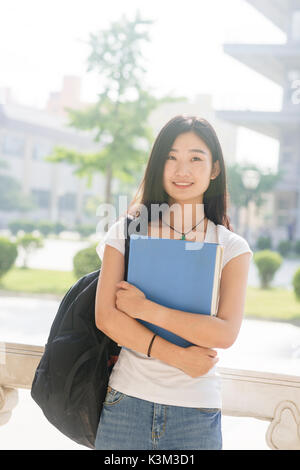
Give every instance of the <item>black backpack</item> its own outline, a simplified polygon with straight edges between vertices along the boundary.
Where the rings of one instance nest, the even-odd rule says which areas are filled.
[[[44,352],[36,370],[31,389],[31,395],[34,401],[39,405],[49,422],[64,434],[79,444],[94,449],[97,429],[107,389],[109,377],[113,367],[117,360],[121,349],[116,343],[96,327],[95,320],[95,298],[98,279],[100,273],[100,269],[81,277],[67,292],[61,302],[57,313],[53,322]],[[125,280],[127,280],[130,235],[128,231],[128,226],[131,219],[127,217],[125,227]]]

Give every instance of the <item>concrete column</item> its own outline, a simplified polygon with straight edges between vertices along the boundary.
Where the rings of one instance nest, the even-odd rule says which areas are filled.
[[[30,185],[31,165],[32,161],[33,145],[33,138],[31,135],[27,135],[25,139],[25,146],[23,162],[23,168],[22,191],[25,195],[29,195],[30,194],[30,190],[31,184]]]
[[[51,167],[51,190],[50,207],[49,211],[50,211],[49,217],[51,222],[56,222],[58,219],[58,209],[59,187],[59,165],[57,164],[52,164]]]

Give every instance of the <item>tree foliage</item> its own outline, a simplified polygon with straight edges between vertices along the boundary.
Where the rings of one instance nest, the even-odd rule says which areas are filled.
[[[23,268],[27,268],[28,266],[28,259],[33,252],[35,252],[38,248],[42,248],[44,246],[43,241],[43,239],[34,235],[30,233],[28,233],[17,237],[17,243],[23,253]]]
[[[269,193],[274,187],[276,183],[280,180],[281,176],[279,173],[267,173],[263,171],[254,164],[241,165],[237,163],[226,167],[227,173],[228,189],[231,201],[235,206],[239,208],[248,206],[249,201],[253,201],[257,207],[261,207],[264,202],[264,193]],[[243,182],[243,173],[248,170],[256,170],[259,174],[259,181],[257,187],[254,189],[247,189]]]
[[[143,44],[150,40],[147,27],[152,24],[151,20],[143,20],[138,12],[133,20],[128,20],[124,14],[118,22],[113,22],[108,29],[90,35],[89,43],[91,50],[88,60],[88,71],[96,71],[99,75],[102,87],[96,103],[82,110],[67,109],[69,117],[69,126],[85,131],[90,131],[94,137],[94,141],[99,144],[99,150],[95,152],[81,152],[57,146],[47,160],[54,162],[65,161],[76,167],[75,172],[79,177],[86,177],[89,187],[96,172],[101,172],[106,174],[105,202],[111,202],[112,190],[112,179],[116,178],[125,183],[134,183],[138,174],[148,155],[153,137],[152,131],[148,123],[149,115],[157,106],[166,102],[181,101],[186,98],[167,96],[157,98],[148,90],[143,81],[146,71],[143,59]]]

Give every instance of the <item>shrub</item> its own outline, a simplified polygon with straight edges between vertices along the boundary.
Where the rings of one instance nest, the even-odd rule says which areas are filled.
[[[272,247],[272,242],[271,237],[267,236],[266,237],[262,236],[260,236],[257,240],[256,245],[256,249],[259,250],[271,249]]]
[[[94,271],[98,270],[101,266],[101,261],[98,256],[96,252],[96,244],[91,245],[93,246],[88,247],[77,252],[73,259],[73,267],[74,273],[77,279],[78,279],[87,274]]]
[[[12,242],[7,238],[3,237],[0,237],[0,278],[8,271],[12,268],[18,255],[17,244]]]
[[[280,241],[277,247],[277,249],[282,256],[284,257],[289,253],[292,251],[293,245],[291,241],[289,240],[283,240],[281,241]]]
[[[57,235],[61,232],[67,229],[67,227],[63,224],[59,222],[55,222],[57,223],[54,223],[53,228],[54,233]]]
[[[79,225],[75,227],[74,226],[74,230],[78,232],[83,237],[85,237],[96,233],[96,226],[94,225]]]
[[[300,302],[300,267],[294,274],[292,283],[293,285],[295,295],[298,301],[299,300]]]
[[[253,259],[258,269],[258,272],[262,288],[268,288],[276,272],[281,265],[283,260],[279,253],[269,250],[264,250],[254,253]]]
[[[53,223],[49,221],[39,221],[37,225],[37,229],[45,236],[48,236],[49,234],[54,232],[54,223]]]
[[[27,233],[31,233],[33,231],[37,228],[37,224],[33,222],[28,220],[21,219],[19,220],[15,220],[9,223],[8,222],[8,227],[13,234],[16,235],[20,229]]]

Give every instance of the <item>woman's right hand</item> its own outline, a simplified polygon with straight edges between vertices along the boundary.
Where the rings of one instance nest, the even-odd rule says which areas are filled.
[[[207,373],[218,361],[217,352],[213,349],[194,345],[186,348],[181,348],[180,354],[178,355],[179,361],[178,368],[180,369],[188,375],[194,378],[201,376]]]

